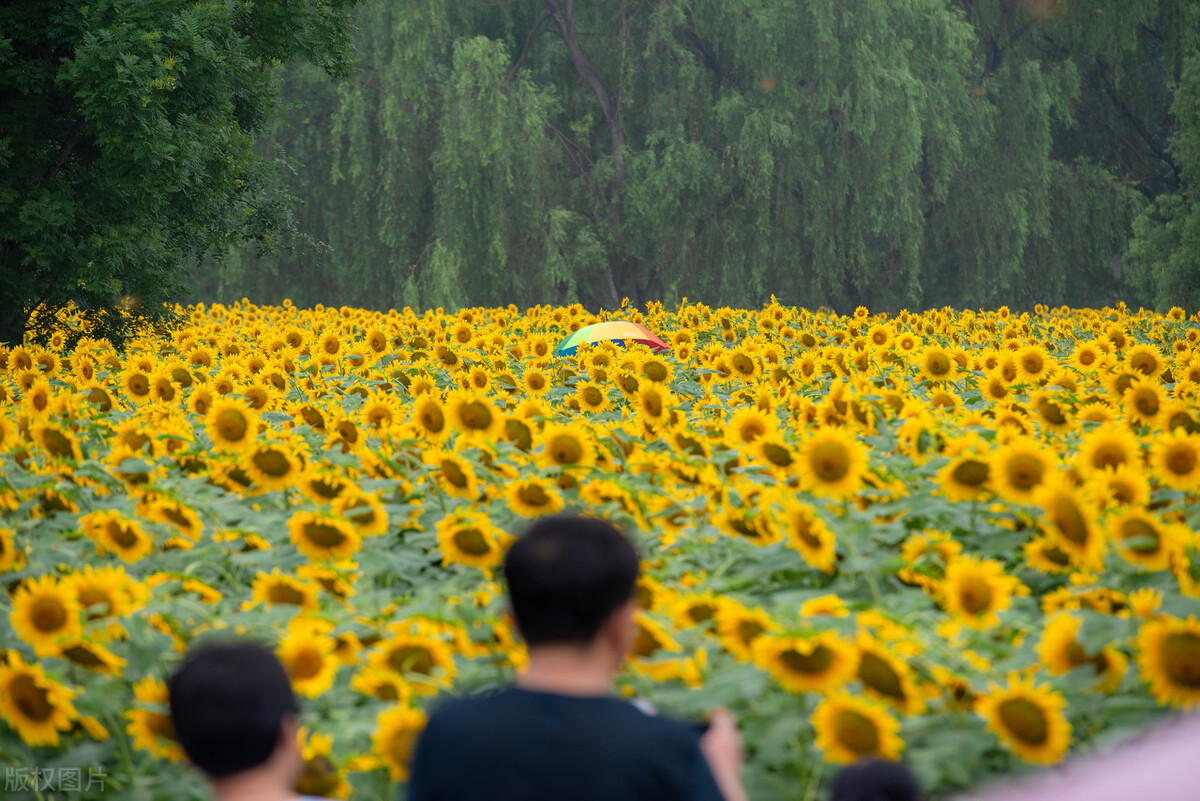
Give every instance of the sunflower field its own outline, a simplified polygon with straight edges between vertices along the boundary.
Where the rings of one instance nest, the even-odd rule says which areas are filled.
[[[87,337],[71,352],[23,346],[0,351],[0,772],[102,767],[105,781],[71,798],[204,798],[171,735],[164,681],[192,640],[225,632],[259,637],[276,648],[303,700],[304,794],[391,801],[402,787],[411,746],[438,697],[506,683],[524,661],[495,575],[505,546],[537,515],[579,509],[614,520],[635,536],[644,558],[638,639],[620,691],[687,718],[721,704],[739,716],[748,751],[747,788],[755,799],[818,799],[837,764],[872,755],[906,760],[936,797],[1111,744],[1200,699],[1200,502],[1200,320],[1176,308],[1166,315],[1117,309],[832,315],[771,304],[753,311],[683,303],[677,310],[625,308],[611,316],[642,323],[672,346],[661,352],[603,344],[556,358],[554,345],[596,317],[580,307],[469,309],[454,313],[240,305],[181,308],[177,327],[144,333],[120,352]],[[54,795],[10,786],[6,798]]]

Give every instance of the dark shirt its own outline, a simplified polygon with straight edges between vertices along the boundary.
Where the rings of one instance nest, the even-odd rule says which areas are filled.
[[[511,688],[480,697],[447,702],[432,715],[416,747],[409,786],[408,801],[723,801],[699,746],[699,729],[666,718],[648,715],[629,703],[612,697],[577,697]]]

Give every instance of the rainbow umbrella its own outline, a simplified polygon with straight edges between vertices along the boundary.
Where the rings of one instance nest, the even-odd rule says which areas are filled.
[[[609,321],[584,326],[573,333],[559,344],[554,353],[558,356],[566,356],[573,355],[581,344],[609,341],[622,345],[626,342],[637,342],[648,346],[657,351],[668,349],[667,344],[640,324],[627,321]]]

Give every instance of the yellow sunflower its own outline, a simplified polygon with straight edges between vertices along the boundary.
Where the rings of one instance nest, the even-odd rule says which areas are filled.
[[[232,397],[226,396],[213,401],[205,418],[206,430],[214,448],[219,451],[240,453],[250,450],[254,445],[258,435],[258,418],[246,403]]]
[[[751,444],[758,440],[775,432],[777,428],[777,421],[773,415],[765,413],[755,406],[749,406],[738,409],[731,415],[725,425],[726,439],[733,448]]]
[[[17,549],[14,543],[14,531],[6,528],[0,528],[0,573],[6,572],[18,569],[23,565],[25,558],[24,553]]]
[[[590,439],[578,429],[560,424],[547,424],[540,437],[544,447],[540,455],[540,461],[547,466],[558,467],[589,467],[595,463],[596,451]]]
[[[13,596],[10,622],[17,635],[32,647],[38,656],[54,655],[63,641],[76,639],[82,634],[81,607],[75,595],[74,586],[68,581],[60,581],[53,576],[46,575],[24,582]]]
[[[497,440],[503,427],[503,416],[485,396],[472,392],[458,392],[449,397],[447,403],[447,414],[453,427],[464,442],[477,443],[490,443]]]
[[[1044,510],[1039,524],[1041,531],[1054,542],[1059,549],[1067,554],[1074,565],[1086,570],[1097,570],[1102,567],[1106,544],[1103,533],[1095,521],[1097,506],[1083,494],[1063,481],[1052,480],[1039,488],[1035,495],[1035,500]]]
[[[1055,455],[1032,440],[1024,437],[1017,437],[993,451],[990,462],[990,477],[994,489],[1003,499],[1022,504],[1031,502],[1038,488],[1051,477],[1058,463]]]
[[[830,693],[855,677],[858,666],[858,654],[855,648],[832,632],[825,632],[811,637],[764,636],[757,639],[751,648],[755,664],[773,675],[785,689],[797,693],[809,692]]]
[[[1107,526],[1114,548],[1124,559],[1149,571],[1169,570],[1176,556],[1180,553],[1191,538],[1188,528],[1181,524],[1166,521],[1149,512],[1128,506],[1108,518]]]
[[[349,522],[335,517],[306,511],[298,511],[292,515],[288,522],[288,527],[292,543],[305,555],[315,561],[327,561],[349,558],[361,548],[361,538]]]
[[[1011,605],[1011,597],[1021,586],[1017,579],[1006,574],[1002,562],[971,556],[960,556],[952,561],[947,567],[939,593],[944,608],[958,620],[975,629],[983,630],[999,625],[998,613],[1005,610]]]
[[[330,690],[340,663],[336,656],[337,641],[329,635],[334,626],[325,620],[297,617],[289,625],[286,633],[276,652],[290,679],[295,692],[306,697],[315,698]]]
[[[508,483],[504,491],[505,499],[510,510],[519,515],[532,518],[557,513],[564,508],[565,503],[560,493],[548,482],[535,476],[531,476]]]
[[[857,677],[867,695],[888,703],[904,714],[917,714],[924,708],[924,702],[912,672],[907,663],[889,648],[868,633],[860,631],[856,640],[859,656]]]
[[[1200,435],[1188,433],[1184,430],[1177,428],[1165,434],[1161,434],[1154,440],[1150,450],[1150,465],[1152,473],[1160,485],[1182,491],[1200,491]]]
[[[439,399],[431,394],[419,394],[413,402],[410,414],[410,423],[420,437],[425,440],[438,443],[442,442],[449,438],[454,430],[445,408]]]
[[[867,447],[846,429],[824,428],[818,430],[802,442],[799,449],[799,458],[797,467],[803,487],[815,495],[834,498],[847,498],[855,494],[862,488],[868,466]]]
[[[301,462],[294,450],[285,443],[276,441],[262,444],[244,452],[240,462],[240,467],[253,482],[257,488],[264,491],[283,490],[292,485],[301,472]]]
[[[79,717],[71,701],[76,695],[74,690],[47,677],[41,665],[26,664],[17,651],[9,650],[0,665],[0,717],[30,746],[59,746],[59,732],[68,731]]]
[[[1097,689],[1110,694],[1117,688],[1128,666],[1127,658],[1114,648],[1108,647],[1089,655],[1077,638],[1082,623],[1081,619],[1068,613],[1062,613],[1051,619],[1045,626],[1038,647],[1038,659],[1052,675],[1061,675],[1083,665],[1089,665],[1097,677]]]
[[[368,667],[384,671],[389,671],[407,680],[413,691],[419,694],[434,694],[450,685],[456,673],[453,647],[430,633],[422,630],[406,630],[399,626],[391,636],[375,645],[368,659]]]
[[[416,742],[427,721],[426,714],[420,709],[402,705],[391,708],[381,713],[376,721],[375,731],[372,737],[372,752],[381,759],[388,769],[390,780],[395,781],[403,781],[408,778],[409,764]]]
[[[1154,378],[1139,378],[1131,383],[1122,395],[1122,406],[1128,420],[1138,425],[1155,428],[1159,422],[1166,400],[1162,386]]]
[[[438,542],[444,564],[463,564],[479,568],[489,575],[492,569],[498,566],[503,557],[504,550],[510,539],[509,535],[493,526],[485,514],[460,512],[444,518],[437,523]]]
[[[964,454],[956,457],[939,470],[936,480],[943,494],[951,501],[968,501],[985,499],[989,494],[988,485],[990,474],[990,465],[987,459],[973,454]]]
[[[815,508],[788,496],[783,502],[780,525],[787,538],[787,545],[800,553],[808,564],[817,569],[826,572],[832,572],[836,563],[836,536],[818,515]]]
[[[91,671],[102,674],[119,677],[126,663],[124,659],[113,653],[100,643],[80,638],[60,643],[59,652],[62,658]]]
[[[779,630],[778,624],[760,607],[749,607],[727,596],[718,599],[717,607],[714,613],[717,636],[723,648],[740,661],[747,662],[752,660],[754,643],[762,636]]]
[[[1063,713],[1067,703],[1062,696],[1043,685],[1035,685],[1032,677],[1022,678],[1015,672],[1008,675],[1006,686],[991,683],[988,693],[980,697],[976,705],[976,712],[984,719],[1003,745],[1024,761],[1037,764],[1053,764],[1059,762],[1067,752],[1071,739],[1071,726]]]
[[[351,491],[341,495],[330,504],[332,511],[349,523],[360,537],[380,536],[386,533],[389,527],[389,518],[387,512],[379,498],[370,493]]]
[[[133,738],[133,747],[145,750],[156,756],[178,762],[184,761],[184,753],[178,743],[168,709],[168,691],[165,683],[153,677],[147,677],[134,684],[134,693],[137,706],[125,712],[125,716],[128,721],[126,732]]]
[[[839,764],[849,764],[859,760],[872,758],[897,760],[905,745],[899,734],[900,723],[879,704],[842,692],[836,692],[825,698],[816,708],[812,716],[817,748],[821,749],[827,761]]]
[[[478,500],[480,492],[477,475],[471,462],[462,456],[448,450],[427,450],[422,453],[422,461],[430,467],[430,472],[438,487],[449,496],[469,500]]]
[[[601,413],[608,409],[611,403],[610,397],[603,387],[592,381],[582,381],[576,387],[574,395],[579,404],[581,409],[593,413]]]
[[[287,573],[283,573],[279,567],[275,567],[269,573],[259,571],[251,585],[251,599],[243,604],[243,608],[248,608],[261,603],[267,606],[283,605],[297,607],[298,611],[313,612],[318,609],[319,585],[313,582],[298,579]]]
[[[1137,638],[1138,662],[1142,677],[1149,685],[1149,692],[1162,704],[1191,708],[1200,705],[1200,622],[1194,616],[1185,619],[1163,616],[1143,624]]]

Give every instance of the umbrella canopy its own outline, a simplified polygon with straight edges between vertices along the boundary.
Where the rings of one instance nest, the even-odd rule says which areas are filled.
[[[574,355],[579,345],[604,341],[611,341],[621,345],[627,342],[637,342],[648,346],[657,351],[668,349],[667,344],[640,324],[627,321],[609,321],[584,326],[573,333],[559,344],[555,351],[555,355],[562,356]]]

